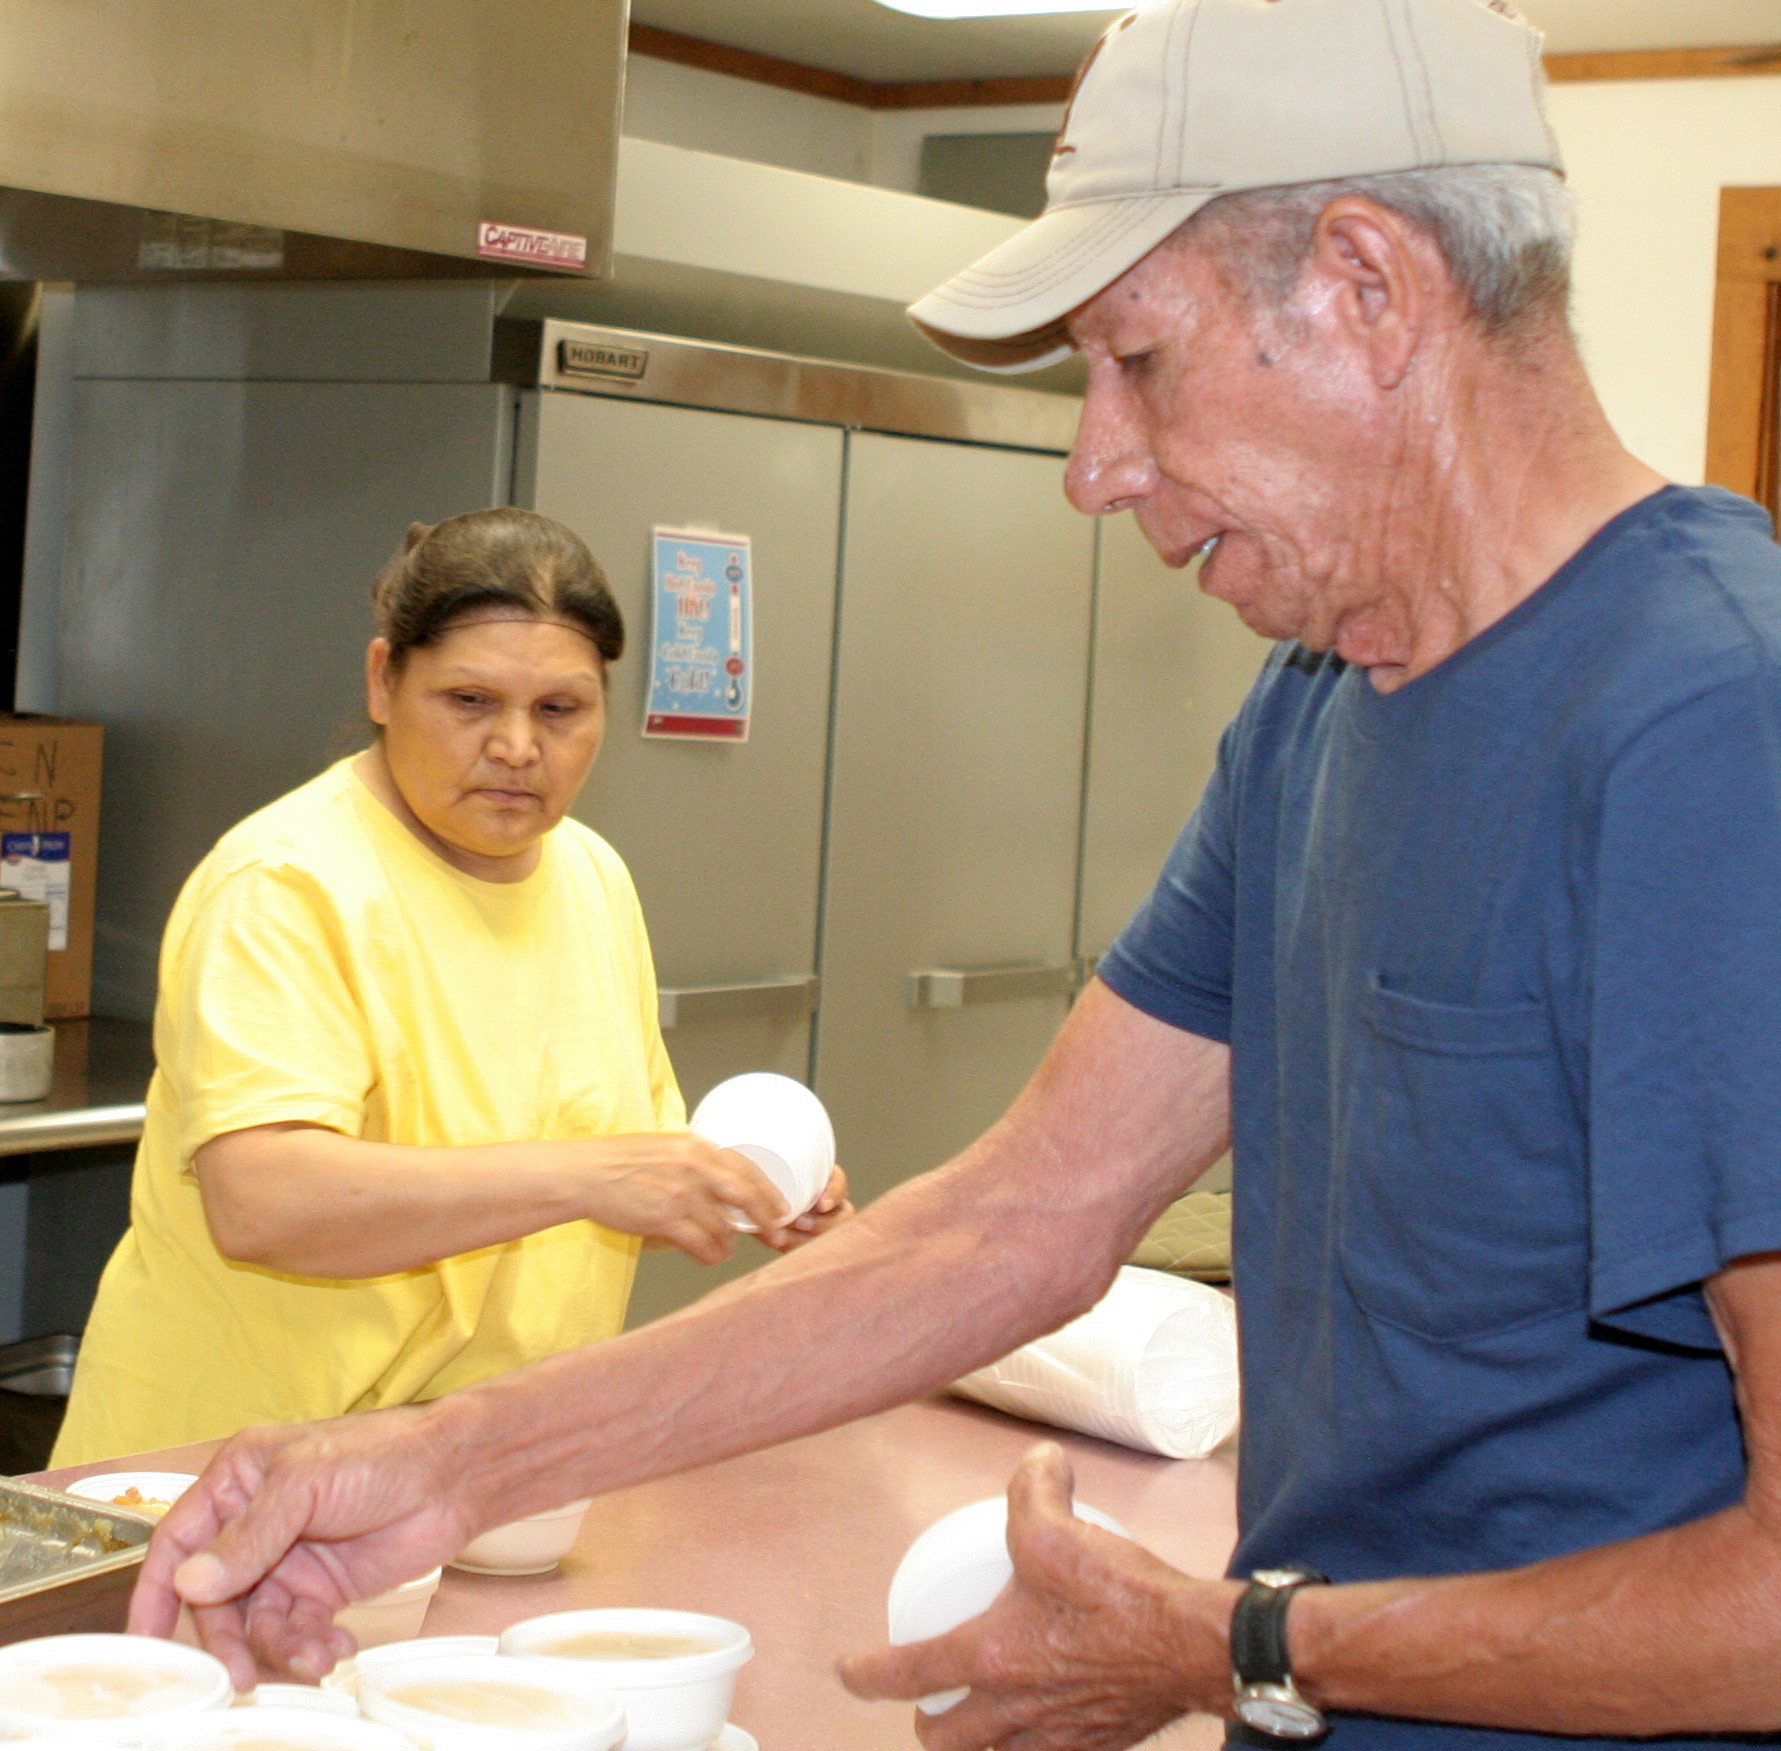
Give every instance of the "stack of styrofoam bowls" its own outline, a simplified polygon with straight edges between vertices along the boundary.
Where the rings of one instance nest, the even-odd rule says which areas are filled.
[[[425,1751],[609,1751],[626,1737],[626,1713],[609,1686],[585,1666],[559,1661],[526,1662],[499,1655],[478,1655],[449,1660],[422,1657],[386,1662],[360,1674],[358,1696],[362,1715],[397,1730]]]
[[[410,1742],[394,1729],[356,1718],[343,1717],[307,1708],[257,1708],[215,1716],[201,1722],[191,1722],[157,1733],[145,1741],[144,1751],[264,1751],[273,1746],[279,1751],[414,1751]]]
[[[181,1643],[115,1634],[75,1634],[27,1640],[0,1648],[0,1737],[44,1738],[71,1751],[106,1751],[114,1747],[136,1747],[160,1731],[230,1707],[234,1692],[226,1669],[215,1658]]]
[[[547,1573],[573,1548],[590,1503],[587,1498],[516,1521],[494,1527],[477,1536],[449,1566],[480,1574],[523,1576]]]
[[[760,1071],[736,1076],[715,1086],[695,1108],[689,1129],[717,1146],[743,1154],[775,1186],[788,1208],[787,1222],[807,1213],[819,1200],[832,1173],[836,1154],[834,1131],[825,1107],[813,1092],[790,1077]],[[751,1232],[754,1225],[738,1218],[735,1226]]]
[[[530,1666],[571,1667],[596,1674],[598,1682],[618,1695],[630,1723],[624,1751],[696,1751],[720,1743],[742,1666],[754,1656],[751,1636],[741,1625],[718,1617],[683,1611],[637,1608],[607,1608],[551,1614],[514,1625],[501,1636],[502,1654],[516,1656]],[[604,1658],[555,1651],[579,1637],[602,1634],[668,1636],[704,1643],[697,1651],[654,1658]]]
[[[1002,1496],[969,1504],[934,1523],[914,1541],[897,1569],[888,1595],[889,1641],[896,1646],[941,1637],[990,1608],[1015,1573],[1007,1548],[1008,1503]],[[1102,1512],[1080,1502],[1073,1507],[1077,1517],[1123,1537],[1131,1537],[1124,1527]],[[925,1713],[938,1714],[952,1707],[968,1693],[964,1688],[923,1697],[918,1705]]]
[[[385,1664],[418,1659],[457,1659],[474,1656],[493,1656],[499,1647],[497,1636],[467,1636],[418,1638],[362,1649],[354,1656],[341,1662],[321,1680],[323,1691],[352,1699],[357,1698],[359,1680],[367,1673]]]

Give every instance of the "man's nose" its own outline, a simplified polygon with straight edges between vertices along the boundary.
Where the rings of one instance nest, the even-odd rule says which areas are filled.
[[[1155,464],[1139,423],[1117,397],[1099,392],[1091,379],[1066,472],[1065,491],[1074,508],[1088,515],[1100,515],[1131,508],[1150,495],[1156,480]]]

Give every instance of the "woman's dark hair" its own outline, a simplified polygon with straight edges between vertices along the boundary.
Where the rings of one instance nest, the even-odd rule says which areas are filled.
[[[390,644],[392,665],[398,666],[410,651],[430,644],[468,614],[489,607],[569,623],[586,633],[607,663],[619,659],[625,645],[624,623],[601,569],[582,539],[563,524],[528,510],[500,507],[462,514],[433,525],[411,523],[404,543],[376,577],[371,591],[378,633]]]

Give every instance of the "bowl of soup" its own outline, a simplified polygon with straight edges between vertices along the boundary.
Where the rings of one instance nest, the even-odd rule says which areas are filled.
[[[529,1662],[496,1654],[445,1660],[425,1656],[384,1662],[360,1674],[357,1694],[362,1715],[399,1731],[425,1751],[609,1751],[626,1737],[626,1711],[596,1671],[563,1663]]]
[[[364,1673],[389,1662],[419,1658],[448,1659],[492,1655],[498,1651],[498,1637],[465,1635],[415,1638],[361,1649],[357,1655],[341,1662],[320,1681],[322,1691],[352,1699],[351,1706],[355,1709],[359,1680]]]
[[[47,1737],[69,1747],[139,1746],[154,1731],[229,1707],[234,1693],[226,1669],[215,1658],[185,1644],[118,1634],[75,1634],[22,1641],[0,1648],[0,1736]]]
[[[754,1656],[748,1630],[726,1619],[692,1612],[637,1608],[609,1608],[561,1613],[527,1620],[508,1629],[501,1638],[501,1652],[538,1665],[579,1666],[594,1672],[622,1701],[630,1724],[625,1751],[702,1751],[723,1733],[742,1666]]]

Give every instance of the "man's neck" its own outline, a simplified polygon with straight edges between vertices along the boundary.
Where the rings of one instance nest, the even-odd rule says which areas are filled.
[[[1375,689],[1386,694],[1426,674],[1537,591],[1607,523],[1667,484],[1662,477],[1625,450],[1611,430],[1568,340],[1553,343],[1532,360],[1503,360],[1487,343],[1451,364],[1435,412],[1411,412],[1428,430],[1406,436],[1403,467],[1394,483],[1384,559],[1388,585],[1376,605],[1343,622],[1337,648],[1345,658],[1367,668]]]

